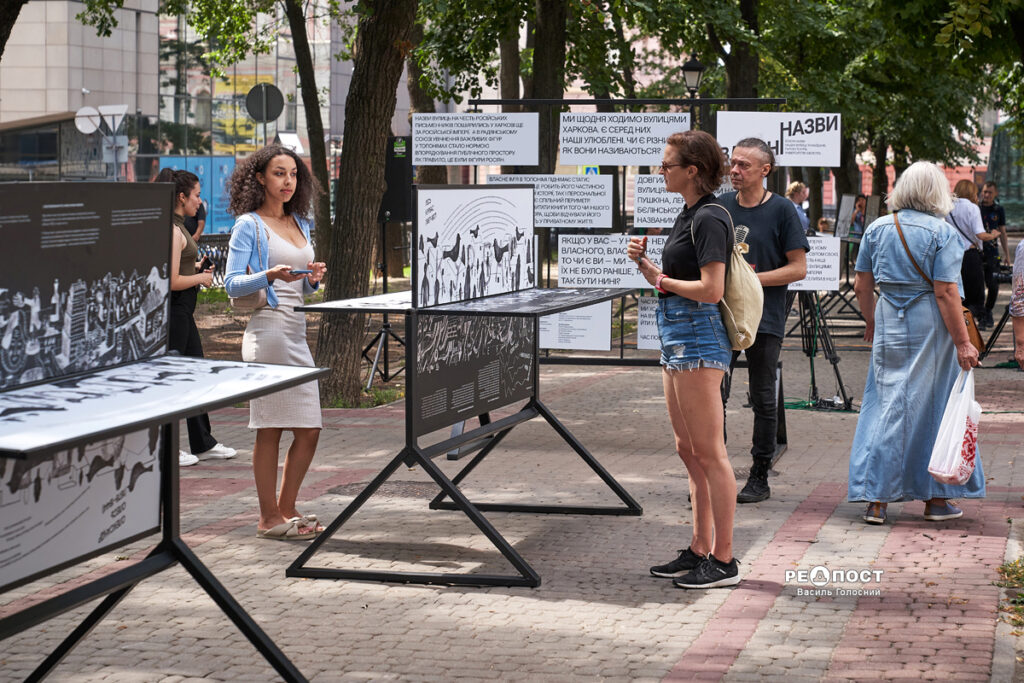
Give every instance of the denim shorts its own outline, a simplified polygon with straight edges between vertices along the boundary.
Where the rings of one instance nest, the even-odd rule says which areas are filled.
[[[670,370],[693,370],[701,368],[711,368],[728,371],[732,357],[732,350],[721,316],[718,304],[701,303],[679,296],[672,296],[658,300],[657,319],[661,348],[661,364]]]

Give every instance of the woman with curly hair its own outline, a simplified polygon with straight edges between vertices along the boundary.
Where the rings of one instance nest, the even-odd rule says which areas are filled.
[[[316,182],[302,160],[290,149],[272,144],[249,156],[235,170],[230,181],[230,212],[237,217],[231,234],[224,286],[230,296],[237,297],[265,290],[267,302],[254,311],[243,336],[242,360],[313,367],[313,361],[306,339],[305,315],[293,309],[303,303],[303,296],[316,290],[327,268],[324,263],[314,261],[314,251],[310,242],[311,224],[308,217]],[[313,538],[323,530],[315,515],[303,515],[295,508],[298,491],[314,456],[322,423],[317,381],[313,381],[288,390],[250,401],[250,429],[256,429],[253,468],[260,509],[258,537],[295,541]],[[286,455],[280,491],[276,488],[280,440],[285,429],[294,434]]]

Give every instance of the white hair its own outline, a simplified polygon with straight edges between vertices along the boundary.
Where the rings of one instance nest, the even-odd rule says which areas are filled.
[[[953,202],[946,176],[938,166],[929,162],[915,162],[901,174],[887,200],[890,210],[912,209],[940,217],[947,215],[953,210]]]

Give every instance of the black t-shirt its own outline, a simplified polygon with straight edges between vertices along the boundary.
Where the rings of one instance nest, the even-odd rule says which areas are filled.
[[[1005,213],[1003,208],[1000,204],[996,203],[987,206],[979,203],[979,207],[983,224],[986,232],[991,232],[1000,228],[1005,225]]]
[[[749,232],[746,240],[750,251],[744,256],[756,272],[765,272],[777,269],[787,264],[786,252],[798,249],[809,251],[809,245],[792,201],[773,193],[764,204],[750,208],[741,207],[736,198],[736,191],[719,196],[718,202],[727,208],[737,228],[742,225],[748,226]],[[758,332],[783,337],[785,332],[787,285],[764,287],[764,308]]]
[[[700,268],[711,262],[728,263],[728,255],[732,240],[731,230],[724,211],[718,208],[699,209],[716,199],[712,193],[702,198],[692,207],[685,208],[677,218],[665,244],[662,255],[662,270],[668,278],[695,281],[701,280]],[[664,298],[673,294],[659,293],[659,298]],[[691,234],[691,222],[694,228]]]
[[[198,221],[206,221],[206,209],[204,203],[200,202],[198,209],[194,217],[184,217],[185,228],[189,231],[190,234],[194,235],[198,228]]]

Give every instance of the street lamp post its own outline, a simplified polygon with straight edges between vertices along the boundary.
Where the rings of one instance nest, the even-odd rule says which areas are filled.
[[[695,119],[696,95],[700,86],[703,74],[706,68],[697,58],[696,53],[691,52],[688,61],[682,65],[681,69],[686,87],[689,93],[690,102],[689,105],[691,119]],[[694,121],[691,121],[691,127],[694,127]]]

